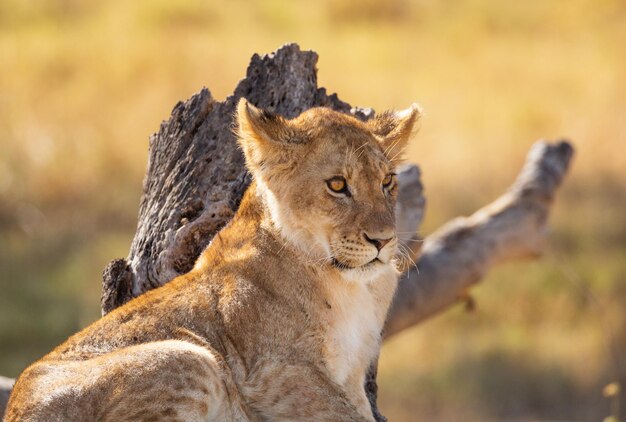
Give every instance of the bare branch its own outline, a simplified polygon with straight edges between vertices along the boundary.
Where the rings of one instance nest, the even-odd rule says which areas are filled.
[[[538,142],[531,149],[521,173],[507,193],[467,218],[456,218],[425,239],[422,254],[417,264],[419,271],[407,272],[402,278],[388,318],[386,329],[387,337],[418,323],[455,303],[464,296],[468,288],[477,283],[494,264],[513,259],[536,256],[541,253],[547,231],[547,220],[549,209],[557,189],[566,173],[574,149],[568,142],[562,141],[555,143]]]

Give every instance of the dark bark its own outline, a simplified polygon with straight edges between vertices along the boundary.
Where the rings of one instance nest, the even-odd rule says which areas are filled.
[[[324,106],[366,119],[373,113],[368,109],[354,109],[334,95],[327,95],[325,89],[317,87],[316,63],[318,54],[311,52],[302,52],[296,44],[283,46],[273,54],[262,56],[254,55],[248,68],[246,78],[240,81],[233,94],[223,102],[216,102],[206,87],[185,102],[176,104],[169,120],[162,123],[159,132],[150,138],[149,157],[140,206],[137,229],[126,264],[116,260],[108,266],[104,275],[103,314],[147,290],[159,286],[191,269],[195,260],[211,239],[232,217],[250,180],[233,133],[233,117],[238,100],[243,96],[257,106],[291,118],[312,107]],[[131,295],[125,293],[130,280]]]

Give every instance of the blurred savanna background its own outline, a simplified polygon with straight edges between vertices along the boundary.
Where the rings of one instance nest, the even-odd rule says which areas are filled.
[[[268,53],[292,40],[319,53],[319,84],[350,103],[382,110],[420,102],[426,113],[409,158],[422,167],[428,202],[424,236],[455,215],[467,215],[499,195],[514,179],[532,142],[540,138],[571,138],[578,152],[551,214],[551,237],[545,254],[539,261],[511,263],[496,269],[473,292],[478,308],[468,313],[461,305],[388,341],[383,348],[379,374],[381,409],[393,421],[577,420],[594,422],[616,413],[618,401],[602,394],[606,384],[626,381],[626,4],[621,0],[552,0],[519,2],[492,0],[354,0],[182,1],[160,0],[1,0],[0,5],[0,374],[13,377],[72,333],[99,317],[100,273],[109,259],[126,256],[134,232],[149,137],[177,103],[207,85],[216,99],[224,99],[243,76],[252,53]]]

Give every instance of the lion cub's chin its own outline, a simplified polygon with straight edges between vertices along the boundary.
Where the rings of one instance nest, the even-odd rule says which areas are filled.
[[[374,282],[382,277],[393,276],[391,277],[396,277],[398,273],[392,262],[384,263],[380,261],[376,261],[360,267],[341,270],[341,274],[344,279],[349,282],[367,284]]]

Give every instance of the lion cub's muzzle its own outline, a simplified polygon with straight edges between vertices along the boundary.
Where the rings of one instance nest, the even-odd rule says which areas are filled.
[[[389,263],[396,253],[397,245],[397,237],[394,231],[370,232],[363,231],[359,236],[344,236],[331,243],[331,247],[332,257],[331,261],[334,266],[340,269],[352,269],[372,265]]]

